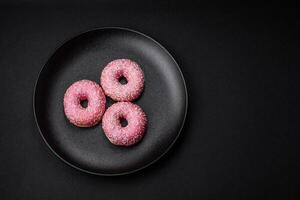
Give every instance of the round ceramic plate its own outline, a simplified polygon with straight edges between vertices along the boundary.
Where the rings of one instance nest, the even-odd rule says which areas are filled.
[[[183,126],[187,110],[187,92],[183,76],[178,65],[168,51],[155,41],[146,35],[132,30],[121,28],[101,28],[83,33],[68,41],[55,51],[41,71],[35,86],[33,103],[35,118],[42,137],[50,149],[62,160],[73,167],[86,172],[99,175],[118,175],[130,173],[144,168],[157,160],[168,151],[177,138]],[[107,63],[118,58],[126,58],[131,59],[139,63],[145,75],[145,87],[143,93],[134,103],[138,104],[146,113],[148,120],[148,125],[144,138],[136,145],[129,147],[122,147],[111,144],[103,132],[101,123],[91,128],[80,128],[73,125],[66,119],[63,109],[63,99],[65,91],[73,82],[83,79],[88,79],[99,83],[101,72]],[[107,98],[107,107],[115,102]]]

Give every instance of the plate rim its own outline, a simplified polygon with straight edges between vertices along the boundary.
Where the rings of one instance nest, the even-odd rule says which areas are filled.
[[[131,174],[144,169],[155,163],[163,157],[173,146],[179,137],[181,133],[185,123],[188,110],[188,94],[185,80],[182,72],[178,64],[174,58],[167,49],[163,46],[157,41],[151,37],[141,32],[129,28],[114,26],[105,26],[107,27],[102,27],[90,29],[86,31],[81,32],[70,38],[65,40],[59,45],[58,45],[50,55],[45,63],[40,70],[38,74],[34,85],[33,96],[33,110],[35,123],[37,126],[39,134],[48,147],[55,156],[68,165],[82,172],[94,175],[101,176],[119,176],[124,175]],[[185,111],[183,120],[180,128],[176,136],[172,142],[161,155],[151,161],[145,165],[136,169],[124,172],[118,173],[100,173],[87,170],[77,166],[71,163],[66,160],[55,151],[47,141],[43,134],[38,121],[36,114],[35,102],[36,94],[36,89],[41,75],[43,71],[46,67],[49,61],[60,48],[62,47],[68,42],[84,34],[95,31],[100,30],[106,30],[109,29],[120,30],[132,32],[147,38],[153,42],[161,48],[165,52],[168,54],[175,64],[179,72],[182,79],[185,92]]]

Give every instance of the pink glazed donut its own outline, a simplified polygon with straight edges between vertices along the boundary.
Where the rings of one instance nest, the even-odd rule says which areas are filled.
[[[139,97],[143,90],[144,86],[144,74],[143,72],[137,63],[131,60],[127,59],[117,59],[107,64],[107,66],[103,69],[100,80],[103,89],[106,95],[110,97],[116,101],[131,101]],[[125,78],[128,82],[126,84],[122,84],[120,81],[121,78]]]
[[[65,93],[64,98],[64,111],[66,116],[71,123],[79,127],[89,127],[93,126],[99,122],[105,110],[106,99],[104,93],[101,88],[98,84],[92,81],[88,80],[81,80],[74,83],[69,87]],[[81,102],[87,100],[87,106],[85,109],[81,104]]]
[[[142,109],[138,105],[128,102],[118,102],[109,107],[106,111],[103,117],[102,122],[102,127],[106,136],[112,144],[123,146],[130,146],[140,141],[144,135],[146,127],[147,121],[146,116]],[[121,121],[122,119],[126,119],[128,124],[124,127],[122,126]]]

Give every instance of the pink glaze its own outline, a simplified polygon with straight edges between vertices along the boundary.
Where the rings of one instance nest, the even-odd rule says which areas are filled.
[[[116,101],[131,101],[139,97],[143,90],[144,86],[144,74],[143,72],[137,63],[128,59],[118,59],[111,62],[106,66],[102,72],[100,80],[103,89],[106,95],[110,97]],[[123,85],[118,80],[122,77],[126,77],[127,83]]]
[[[141,140],[144,135],[146,127],[147,121],[146,116],[142,109],[138,105],[128,102],[118,102],[109,107],[106,111],[103,117],[102,122],[102,127],[106,135],[110,142],[116,145],[125,146],[129,146],[135,144]],[[122,127],[120,120],[122,118],[126,119],[128,123],[126,127]]]
[[[98,84],[92,81],[88,80],[81,80],[72,84],[67,90],[64,96],[64,111],[66,116],[72,124],[81,127],[90,127],[96,124],[100,121],[103,114],[105,110],[105,106],[106,100],[104,93],[101,88]],[[82,107],[80,102],[84,100],[88,100],[88,104],[86,108]]]

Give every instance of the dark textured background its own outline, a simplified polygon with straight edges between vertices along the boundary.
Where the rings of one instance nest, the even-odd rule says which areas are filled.
[[[54,3],[48,0],[37,3],[29,0],[5,2],[0,3],[0,89],[1,93],[0,172],[0,199],[92,199],[167,199],[297,199],[299,185],[292,181],[299,179],[299,130],[296,125],[299,121],[299,83],[300,33],[299,24],[300,20],[297,9],[268,8],[264,9],[246,7],[226,9],[207,7],[186,2],[174,4],[170,2],[156,3],[137,1],[126,2],[121,0],[83,3],[79,0]],[[68,166],[55,157],[46,146],[40,137],[33,118],[32,103],[33,86],[39,71],[53,51],[66,40],[86,30],[105,26],[120,26],[135,29],[151,36],[167,48],[179,63],[185,77],[189,94],[189,108],[186,124],[180,137],[171,151],[155,164],[146,169],[134,174],[120,177],[99,177],[83,173]]]

